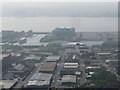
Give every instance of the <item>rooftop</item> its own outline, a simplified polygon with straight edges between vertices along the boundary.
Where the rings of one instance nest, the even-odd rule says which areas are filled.
[[[106,62],[118,62],[118,60],[106,60]]]
[[[1,80],[0,83],[0,88],[7,88],[8,89],[12,87],[16,82],[15,80]]]
[[[62,78],[62,82],[72,82],[76,83],[76,75],[64,75]]]
[[[31,78],[27,85],[28,86],[40,86],[49,85],[50,84],[50,80],[52,76],[52,74],[40,73],[35,73]]]
[[[49,85],[50,81],[41,81],[36,80],[32,81],[29,81],[27,85],[28,86],[40,86]]]
[[[40,60],[42,58],[34,55],[30,55],[32,56],[28,56],[23,60]]]
[[[110,55],[112,53],[109,52],[105,52],[107,53],[96,53],[99,55]]]
[[[77,63],[64,63],[64,66],[79,66],[79,64]]]
[[[57,59],[57,60],[61,57],[59,56],[49,56],[45,58],[49,60],[53,59]]]
[[[45,64],[44,62],[42,66],[41,66],[39,71],[41,72],[45,72],[43,71],[47,72],[46,71],[50,72],[48,71],[53,72],[56,66],[56,62],[45,62]]]
[[[50,80],[52,76],[52,74],[42,73],[36,73],[31,77],[30,81],[38,80],[42,81],[40,80],[50,81]]]

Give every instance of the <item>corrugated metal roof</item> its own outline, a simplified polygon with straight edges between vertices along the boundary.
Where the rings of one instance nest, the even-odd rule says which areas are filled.
[[[35,73],[31,78],[30,80],[32,81],[33,80],[37,80],[41,81],[42,80],[49,81],[51,79],[52,75],[53,74],[41,73]]]
[[[76,75],[64,75],[62,78],[62,82],[75,82],[76,84]]]
[[[54,71],[54,70],[56,66],[56,62],[47,62],[43,63],[43,64],[40,69],[39,71],[41,72],[44,71]]]
[[[64,68],[78,68],[78,66],[64,66]]]
[[[32,85],[36,86],[49,85],[50,82],[48,81],[39,81],[36,80],[32,81],[28,81],[30,82],[26,85]]]
[[[80,64],[76,63],[64,63],[65,66],[78,66]]]
[[[40,60],[41,58],[42,57],[34,56],[29,56],[24,59],[25,60]]]
[[[0,87],[8,89],[12,87],[16,82],[15,80],[1,80],[0,83]]]
[[[50,83],[50,79],[51,81],[52,74],[42,73],[35,73],[30,80],[27,85],[28,86],[38,86],[49,85]]]
[[[49,56],[45,58],[48,60],[54,59],[57,60],[61,57],[59,56]]]
[[[105,52],[107,53],[96,53],[99,55],[110,55],[112,53],[109,52]]]

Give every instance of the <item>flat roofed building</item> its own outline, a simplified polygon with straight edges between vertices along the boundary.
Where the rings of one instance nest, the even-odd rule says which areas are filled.
[[[43,63],[43,64],[40,68],[39,72],[49,73],[53,73],[56,67],[56,64],[58,63],[54,62],[47,62]]]
[[[98,62],[93,62],[95,63],[91,63],[91,66],[101,66],[102,64]]]
[[[56,59],[51,60],[53,59],[48,59],[44,61],[47,62],[58,62],[58,60]]]
[[[118,62],[118,60],[106,60],[106,63]]]
[[[50,56],[46,57],[46,60],[44,61],[49,62],[58,62],[59,59],[60,61],[60,56]]]
[[[64,66],[65,69],[70,69],[68,68],[74,69],[78,68],[78,66]]]
[[[85,67],[85,69],[96,69],[101,67],[99,66],[87,66],[89,67]]]
[[[40,60],[41,58],[41,57],[33,55],[32,55],[25,57],[24,61],[25,60]]]
[[[46,58],[46,59],[53,60],[54,59],[58,59],[56,60],[60,59],[60,56],[49,56],[47,57]]]
[[[80,64],[76,63],[64,63],[64,66],[78,66]]]
[[[67,63],[80,63],[80,60],[78,59],[73,59],[75,60],[71,59],[65,59],[64,62]]]
[[[78,42],[71,42],[67,44],[69,45],[67,46],[71,45],[69,46],[77,46],[75,45],[80,46],[87,46],[85,44]]]
[[[64,68],[67,69],[67,68],[70,69],[68,68],[75,69],[79,67],[79,64],[77,63],[64,63]]]
[[[30,87],[39,88],[42,87],[40,88],[47,87],[48,87],[50,82],[48,81],[41,80],[43,81],[41,81],[36,80],[32,81],[29,81],[28,85],[27,83],[27,88],[32,88]]]
[[[102,59],[107,59],[112,57],[112,54],[109,52],[106,52],[102,53],[97,53],[98,57]]]
[[[90,63],[90,65],[93,66],[101,66],[102,65],[101,60],[97,59],[93,59],[93,61],[91,58]]]
[[[65,49],[66,53],[69,53],[67,54],[71,53],[74,54],[72,53],[77,54],[77,52],[75,48],[73,47],[71,48],[69,48]]]
[[[62,69],[61,69],[60,73],[61,77],[63,75],[75,75],[76,73],[77,70],[79,73],[80,69],[78,68],[66,68],[68,69],[64,68]]]
[[[50,81],[50,80],[52,76],[52,74],[44,73],[36,73],[31,77],[30,81],[37,80],[43,80]]]
[[[61,81],[62,85],[69,85],[77,83],[76,82],[76,75],[63,75],[62,80]]]
[[[49,87],[52,80],[52,74],[42,73],[35,73],[31,78],[27,85],[25,86],[28,88],[32,88],[30,87],[35,88],[42,88]]]
[[[17,81],[13,80],[1,80],[0,83],[0,88],[5,89],[10,89],[14,88],[14,87],[17,83]]]
[[[109,52],[105,52],[107,53],[96,53],[99,55],[111,55],[111,53]]]

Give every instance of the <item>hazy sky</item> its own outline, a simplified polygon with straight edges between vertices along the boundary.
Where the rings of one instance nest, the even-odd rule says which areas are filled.
[[[31,3],[17,3],[13,2],[15,3],[3,3],[2,6],[2,29],[12,29],[18,31],[24,30],[28,30],[32,29],[34,31],[52,31],[54,28],[59,27],[75,27],[77,31],[106,31],[104,30],[111,31],[117,31],[117,19],[118,11],[117,3],[113,2],[109,3],[101,2],[103,3],[87,2],[83,2],[85,3],[79,2],[80,3],[72,2],[73,3],[67,2],[55,3],[51,2],[51,3],[46,2],[36,3],[37,2]]]

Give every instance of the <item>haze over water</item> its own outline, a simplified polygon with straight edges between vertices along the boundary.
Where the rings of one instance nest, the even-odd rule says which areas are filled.
[[[118,24],[118,3],[112,2],[74,2],[70,3],[66,2],[61,2],[59,3],[55,2],[49,3],[51,2],[43,2],[39,3],[35,2],[31,3],[25,2],[17,3],[13,2],[15,3],[3,3],[2,6],[2,30],[11,30],[20,31],[24,30],[27,31],[32,29],[33,31],[38,32],[50,32],[56,28],[57,27],[74,27],[76,30],[76,32],[82,32],[80,31],[91,32],[103,32],[117,31]]]
[[[116,31],[118,30],[117,26],[118,28],[118,23],[117,21],[118,19],[114,17],[3,17],[3,24],[2,29],[5,30],[11,30],[20,31],[24,30],[25,31],[32,30],[36,32],[50,32],[56,28],[57,27],[75,27],[77,33],[78,32],[107,32]]]

